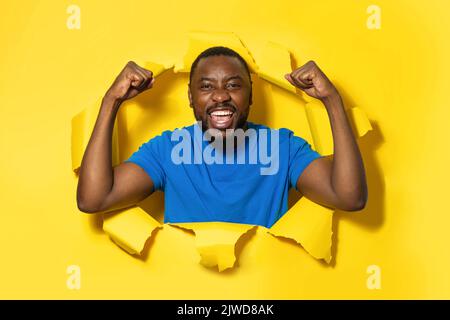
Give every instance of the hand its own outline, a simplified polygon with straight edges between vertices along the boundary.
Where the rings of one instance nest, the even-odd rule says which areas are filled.
[[[129,61],[124,68],[117,77],[114,82],[108,90],[105,97],[111,98],[117,101],[123,102],[136,96],[142,92],[152,87],[154,82],[153,73],[150,71],[141,67],[134,62],[133,61]]]
[[[337,90],[331,82],[317,65],[314,61],[310,61],[305,64],[299,68],[293,71],[289,74],[286,74],[285,77],[292,85],[302,90],[311,97],[322,100],[325,100],[339,94]]]

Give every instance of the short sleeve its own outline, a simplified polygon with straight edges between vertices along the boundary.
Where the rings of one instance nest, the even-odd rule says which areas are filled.
[[[126,160],[123,162],[130,162],[142,167],[145,172],[149,175],[153,183],[155,190],[163,190],[165,185],[165,177],[166,177],[164,169],[164,143],[163,136],[157,136],[142,144],[137,151],[136,151]]]
[[[290,186],[295,188],[297,191],[297,183],[298,179],[308,165],[314,160],[321,157],[319,153],[311,148],[311,145],[307,141],[300,137],[296,136],[291,133],[289,140],[290,147],[289,162],[289,172]]]

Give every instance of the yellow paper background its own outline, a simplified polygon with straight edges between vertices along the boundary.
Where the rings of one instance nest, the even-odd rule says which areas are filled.
[[[449,35],[449,5],[441,1],[376,1],[382,11],[382,30],[368,30],[366,25],[368,1],[301,1],[255,2],[230,1],[226,3],[182,2],[151,3],[146,1],[130,1],[123,3],[76,1],[81,10],[81,30],[70,30],[66,28],[67,7],[74,2],[56,1],[30,1],[2,4],[0,68],[1,172],[0,186],[2,222],[0,228],[2,259],[0,278],[0,298],[356,298],[450,298],[449,213],[445,199],[449,174],[448,111]],[[259,227],[240,250],[238,267],[220,274],[199,265],[194,236],[175,227],[157,231],[147,256],[136,258],[117,248],[100,228],[101,220],[78,212],[75,200],[76,179],[71,170],[70,146],[71,118],[104,93],[127,60],[155,61],[169,65],[186,49],[189,30],[233,31],[238,34],[257,60],[268,40],[284,44],[300,64],[313,58],[337,84],[348,107],[362,107],[375,129],[360,141],[368,176],[370,194],[367,208],[359,213],[335,213],[333,223],[333,262],[330,266],[315,260],[299,247],[277,239]],[[143,141],[157,132],[187,123],[166,116],[175,111],[185,120],[193,116],[187,102],[160,113],[155,104],[144,112],[139,105],[129,105],[131,111],[117,120],[128,134]],[[264,90],[264,101],[254,101],[264,108],[252,114],[252,120],[291,128],[300,135],[305,132],[295,119],[304,119],[304,110],[282,103],[292,93]],[[374,264],[382,268],[381,290],[367,290],[367,267]],[[81,290],[68,290],[66,268],[74,264],[81,267]],[[176,77],[168,98],[186,92],[185,77]],[[161,194],[155,194],[142,205],[159,214]],[[139,146],[129,145],[119,153],[122,160]],[[163,93],[156,85],[151,94]],[[136,124],[134,119],[145,113],[145,117]],[[148,96],[139,98],[143,105]],[[272,101],[272,94],[282,97]]]

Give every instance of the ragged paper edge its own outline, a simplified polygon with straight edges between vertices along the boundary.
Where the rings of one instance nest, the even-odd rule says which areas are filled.
[[[257,59],[258,71],[258,76],[270,83],[288,91],[297,94],[301,99],[307,103],[314,99],[306,94],[303,90],[298,89],[288,82],[284,75],[293,71],[292,68],[291,52],[284,46],[278,43],[268,41],[263,49],[261,56]]]
[[[328,114],[324,105],[319,100],[315,99],[312,101],[307,103],[305,107],[307,117],[310,127],[312,138],[312,143],[315,150],[324,156],[333,154],[334,150],[334,147],[331,127]],[[359,139],[373,129],[368,118],[362,109],[357,107],[354,107],[346,110],[346,113],[353,130],[354,135]]]
[[[332,220],[334,210],[315,203],[303,197],[279,220],[267,231],[274,236],[293,240],[300,245],[311,255],[317,259],[322,259],[330,264],[332,258],[331,254],[332,240]],[[258,75],[263,79],[281,88],[295,93],[296,89],[283,76],[291,69],[291,62],[290,53],[285,47],[272,42],[268,42],[258,63]],[[329,155],[333,153],[333,141],[331,128],[327,111],[321,102],[308,96],[301,90],[300,95],[306,103],[306,113],[312,138],[311,143],[314,149],[322,155]],[[359,139],[372,129],[370,122],[362,109],[355,107],[346,111],[354,133]]]
[[[147,241],[155,234],[156,230],[162,228],[162,225],[138,206],[115,213],[103,213],[103,230],[108,234],[112,241],[131,255],[141,255]]]
[[[296,93],[296,88],[289,83],[284,77],[285,73],[289,73],[292,71],[290,53],[286,48],[279,44],[269,41],[264,48],[260,57],[257,62],[258,62],[258,76],[265,80],[282,88],[286,90],[291,92]]]
[[[304,247],[307,252],[317,259],[323,259],[328,262],[331,260],[331,240],[332,230],[331,226],[332,214],[324,219],[322,223],[316,223],[316,225],[329,225],[329,232],[322,232],[327,235],[321,240],[315,240],[305,232],[299,232],[294,232],[285,226],[298,225],[299,221],[295,220],[296,215],[306,220],[317,212],[328,212],[329,209],[312,202],[304,206],[306,200],[301,200],[282,217],[268,232],[275,236],[292,239]],[[280,66],[288,66],[290,71],[290,52],[281,46],[273,43],[268,43],[266,50],[261,61],[261,69],[254,61],[250,53],[237,36],[233,35],[239,42],[234,41],[234,45],[228,46],[244,56],[251,70],[267,81],[283,89],[293,92],[295,88],[284,83],[284,72],[288,72],[277,66],[275,74],[270,67],[265,66],[271,54],[281,59]],[[83,142],[90,137],[93,127],[88,135],[76,135],[80,131],[86,134],[86,125],[93,116],[97,117],[98,113],[93,109],[86,109],[72,119],[72,170],[78,170],[85,147],[79,140]],[[314,122],[318,122],[322,126],[323,121],[324,109],[313,115],[310,108],[309,117],[307,108],[307,114],[313,139],[314,148],[323,155],[333,153],[329,143],[323,142],[328,140],[322,137],[322,133],[317,129]],[[147,236],[142,237],[145,241],[141,240],[136,244],[131,244],[126,233],[124,238],[121,231],[113,231],[106,222],[106,231],[115,242],[131,254],[140,254],[147,240],[157,228],[152,230]],[[361,109],[353,107],[348,114],[358,137],[365,135],[371,128],[370,122]],[[220,271],[233,267],[236,257],[229,254],[230,250],[226,250],[229,258],[218,261],[218,255],[214,253],[210,256],[201,259],[201,263],[205,265],[217,265]],[[153,71],[155,77],[172,67],[150,62],[144,67]],[[175,65],[174,72],[189,72],[188,52],[182,62]],[[205,49],[213,45],[227,45],[218,41],[213,44],[209,42],[211,34],[203,33],[200,37]],[[118,145],[113,135],[113,163],[118,163]],[[308,102],[307,107],[313,107],[319,101],[303,95],[304,100]],[[241,236],[256,226],[246,225],[250,228],[241,233],[233,244],[233,251]],[[294,213],[303,206],[310,207],[310,210],[301,209],[308,214],[301,215]],[[222,39],[229,37],[229,33],[222,33]],[[198,224],[191,225],[192,230],[198,229]],[[219,243],[212,247],[224,249]],[[325,121],[329,124],[329,119],[325,112]],[[332,140],[331,130],[326,132]],[[318,247],[317,242],[326,244]],[[231,223],[224,223],[225,229]],[[305,230],[305,222],[300,224]],[[99,110],[100,102],[95,106]],[[313,131],[316,128],[316,139]],[[201,257],[203,248],[199,252]],[[182,227],[181,224],[173,224]],[[207,255],[204,250],[203,256]],[[283,79],[280,78],[283,73]]]
[[[81,165],[82,159],[90,138],[100,110],[102,99],[97,99],[95,103],[91,106],[86,108],[72,118],[71,125],[72,129],[71,136],[71,148],[72,170],[77,174]],[[112,164],[115,165],[119,164],[119,143],[117,125],[117,118],[115,121],[112,137]]]
[[[347,114],[350,122],[357,137],[362,137],[367,134],[367,133],[373,129],[369,120],[367,116],[362,108],[354,107],[347,110]]]
[[[174,72],[190,72],[191,65],[199,54],[203,51],[214,46],[222,46],[227,47],[239,53],[246,62],[251,72],[257,73],[258,68],[250,52],[239,37],[234,32],[216,32],[194,31],[188,32],[188,48],[182,60],[175,64]]]
[[[165,65],[151,61],[147,61],[141,64],[146,69],[152,71],[152,76],[155,78],[162,74],[164,72],[173,68],[174,68],[174,63],[165,64]]]
[[[241,237],[251,230],[258,226],[224,222],[200,222],[198,223],[170,223],[170,225],[176,226],[184,229],[193,231],[195,234],[195,239],[196,247],[200,257],[199,263],[208,268],[217,266],[219,273],[234,266],[237,258],[235,254],[236,245]]]
[[[276,237],[292,239],[302,246],[310,255],[317,259],[323,259],[329,264],[331,260],[332,232],[332,226],[333,210],[317,204],[303,197],[280,219],[268,230],[268,233]]]
[[[330,264],[332,258],[331,254],[332,238],[332,218],[334,210],[315,203],[303,197],[279,220],[272,226],[268,232],[277,237],[287,238],[293,240],[300,245],[310,254],[317,259],[322,259]],[[318,100],[314,99],[306,104],[306,111],[311,133],[313,139],[312,143],[315,150],[319,152],[322,156],[333,154],[333,141],[331,128],[328,115],[326,110],[322,103]],[[372,129],[370,122],[362,109],[355,107],[346,111],[354,133],[357,138],[361,138]]]
[[[288,82],[284,77],[287,72],[291,70],[291,56],[289,50],[280,44],[269,41],[266,45],[259,60],[257,60],[258,66],[258,76],[274,85],[291,92],[296,93],[297,89]],[[305,108],[313,141],[312,142],[314,149],[322,155],[329,155],[333,153],[333,144],[332,133],[328,114],[324,106],[320,101],[309,96],[300,90],[300,96],[307,102]],[[363,137],[368,131],[372,130],[371,124],[363,110],[357,107],[353,107],[346,111],[356,137]]]

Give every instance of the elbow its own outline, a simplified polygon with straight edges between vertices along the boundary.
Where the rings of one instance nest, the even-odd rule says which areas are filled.
[[[101,211],[98,206],[91,204],[90,203],[79,198],[77,198],[77,204],[78,210],[84,213],[95,214],[93,213],[98,213]]]
[[[78,210],[84,213],[88,213],[92,214],[97,212],[99,210],[97,210],[93,207],[87,205],[82,202],[77,202]]]
[[[84,190],[79,185],[77,189],[76,195],[76,199],[78,210],[84,213],[94,214],[95,213],[99,213],[101,210],[101,202],[97,201],[100,199],[94,199],[96,198],[91,195],[91,196]]]
[[[351,212],[360,211],[364,209],[366,207],[367,203],[367,194],[365,194],[360,196],[349,200],[343,201],[342,202],[338,209]]]
[[[359,211],[363,210],[366,206],[367,201],[364,199],[360,199],[355,201],[354,201],[349,204],[347,204],[343,210],[352,212]]]

